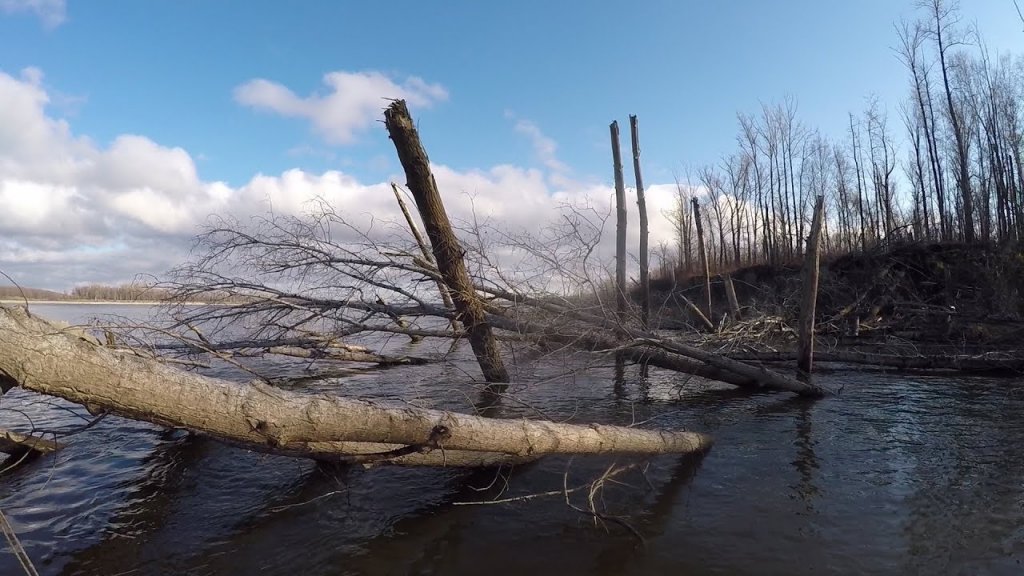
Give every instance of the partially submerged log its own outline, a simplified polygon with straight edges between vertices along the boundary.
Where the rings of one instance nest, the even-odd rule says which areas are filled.
[[[999,372],[1024,373],[1024,355],[1019,352],[1011,353],[957,354],[919,354],[907,355],[865,352],[853,350],[815,351],[815,359],[820,362],[867,365],[906,370],[938,370],[972,372]],[[729,358],[743,362],[755,361],[766,362],[793,362],[797,357],[796,351],[766,351],[762,352],[745,352],[729,353]]]
[[[824,395],[824,389],[813,384],[800,382],[759,366],[754,366],[687,345],[659,338],[654,334],[636,331],[629,334],[633,339],[623,341],[611,336],[609,332],[592,329],[569,332],[546,330],[544,326],[492,315],[490,321],[495,327],[529,333],[539,342],[559,344],[586,350],[612,352],[626,356],[630,360],[669,370],[680,372],[745,388],[766,388],[790,391],[804,396],[817,397]]]
[[[424,358],[405,356],[387,356],[374,353],[362,347],[345,347],[313,348],[293,346],[273,346],[266,349],[268,353],[292,357],[311,359],[324,359],[329,360],[378,364],[382,366],[405,365],[417,365],[424,364],[429,361]]]
[[[662,338],[658,334],[617,325],[618,331],[628,339],[618,339],[607,328],[607,318],[578,310],[566,309],[554,303],[494,289],[483,289],[489,293],[516,303],[526,304],[552,314],[565,316],[554,327],[521,318],[509,318],[499,314],[490,314],[489,323],[498,328],[531,335],[535,340],[597,351],[611,351],[625,355],[634,361],[670,370],[686,373],[743,387],[776,389],[794,392],[806,396],[823,396],[825,391],[812,383],[804,383],[758,366],[751,365],[674,340]],[[570,330],[565,330],[568,319],[581,322]]]
[[[242,384],[182,371],[127,350],[107,348],[77,332],[63,329],[18,307],[0,306],[0,383],[58,397],[99,410],[160,425],[184,428],[222,440],[267,452],[335,461],[366,460],[356,454],[393,452],[395,444],[402,453],[389,458],[400,464],[402,456],[415,460],[414,454],[431,455],[444,464],[446,455],[461,451],[507,454],[512,461],[552,454],[640,453],[644,454],[693,453],[708,450],[712,439],[702,433],[649,430],[595,424],[577,425],[535,420],[504,420],[331,396],[298,393],[258,383]],[[351,442],[372,443],[354,452]]]
[[[289,338],[276,340],[241,340],[218,342],[186,340],[156,344],[149,346],[155,350],[194,354],[219,354],[251,356],[255,350],[258,354],[273,354],[293,357],[377,364],[382,366],[405,365],[417,365],[429,363],[430,359],[413,356],[393,356],[375,353],[363,346],[347,344],[336,339],[326,338]],[[404,330],[413,333],[417,332],[413,330]]]
[[[62,448],[62,445],[56,441],[34,436],[27,435],[12,431],[0,429],[0,453],[5,453],[15,457],[19,457],[25,455],[42,455],[54,452]]]

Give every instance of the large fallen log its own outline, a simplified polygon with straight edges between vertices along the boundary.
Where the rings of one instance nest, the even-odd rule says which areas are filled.
[[[13,385],[87,406],[92,411],[101,411],[166,426],[184,428],[222,440],[267,452],[329,460],[366,460],[365,452],[376,453],[376,461],[414,459],[414,454],[433,456],[437,462],[448,463],[461,451],[509,454],[513,460],[551,454],[645,453],[653,454],[702,452],[710,447],[711,438],[700,433],[647,430],[595,424],[576,425],[534,420],[504,420],[324,395],[307,394],[278,389],[262,383],[243,384],[186,372],[125,350],[107,348],[71,328],[62,328],[19,307],[0,306],[0,383],[5,389]],[[373,443],[355,450],[350,442]]]
[[[906,370],[939,370],[973,372],[1024,372],[1024,355],[1018,353],[944,354],[916,354],[910,355],[864,352],[852,350],[837,350],[815,353],[815,358],[820,362],[867,365]],[[781,362],[792,362],[798,357],[794,351],[764,351],[762,352],[739,352],[729,353],[727,357],[740,361]]]
[[[517,304],[532,306],[568,320],[576,320],[590,325],[590,329],[577,329],[563,332],[559,330],[566,322],[560,322],[553,331],[551,326],[520,318],[515,319],[496,314],[488,315],[490,324],[498,328],[529,334],[542,341],[592,350],[616,351],[635,361],[666,369],[690,374],[742,387],[784,390],[811,397],[824,395],[824,390],[816,384],[801,382],[760,366],[749,365],[723,355],[703,350],[684,343],[663,338],[652,332],[633,329],[621,325],[616,327],[629,340],[616,339],[606,318],[581,311],[565,308],[553,303],[492,288],[484,288],[483,291]]]
[[[320,340],[309,338],[290,338],[275,340],[242,340],[219,342],[184,340],[173,342],[166,342],[150,346],[155,350],[161,350],[195,354],[218,353],[233,353],[257,350],[263,353],[303,358],[378,364],[382,366],[427,364],[431,361],[426,358],[403,356],[392,356],[375,353],[363,346],[351,345],[338,341]]]

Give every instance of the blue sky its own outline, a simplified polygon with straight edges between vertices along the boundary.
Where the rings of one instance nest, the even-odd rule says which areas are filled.
[[[184,151],[203,187],[218,181],[235,191],[260,174],[279,176],[294,168],[317,176],[335,170],[366,185],[383,182],[401,170],[375,113],[386,105],[383,95],[363,94],[362,106],[348,108],[340,92],[313,110],[310,103],[331,93],[324,75],[338,72],[367,91],[391,83],[422,99],[414,109],[432,160],[464,175],[505,165],[556,173],[586,185],[611,183],[606,125],[633,112],[640,117],[647,180],[669,184],[675,175],[716,160],[735,149],[736,115],[792,95],[797,99],[802,122],[838,136],[850,111],[859,111],[872,93],[890,108],[895,132],[900,130],[895,106],[906,92],[906,74],[893,53],[895,21],[916,17],[912,1],[857,0],[581,2],[299,2],[287,4],[267,1],[0,0],[0,72],[45,94],[45,121],[64,122],[72,137],[87,139],[95,154],[104,153],[124,135],[136,135],[163,149]],[[961,5],[964,23],[975,23],[992,49],[1018,50],[1024,37],[1012,0],[972,0]],[[127,242],[121,237],[66,242],[61,250],[86,245],[104,254]],[[0,264],[33,277],[29,253],[6,257],[0,251]],[[263,93],[239,91],[259,78],[265,80]],[[47,273],[45,282],[55,286],[70,280]],[[87,187],[68,182],[80,196]],[[182,234],[181,226],[161,231]],[[548,181],[551,194],[560,184]]]

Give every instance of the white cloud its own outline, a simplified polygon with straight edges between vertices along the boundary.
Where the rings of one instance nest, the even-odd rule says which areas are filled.
[[[33,13],[40,18],[44,25],[51,28],[58,26],[66,20],[66,4],[65,0],[0,0],[0,12],[11,14],[15,13],[28,12]]]
[[[143,273],[158,275],[185,260],[195,235],[214,213],[244,221],[270,211],[280,215],[299,215],[314,209],[317,199],[325,200],[352,225],[377,230],[405,230],[388,182],[405,182],[399,173],[378,182],[363,182],[339,170],[316,174],[294,169],[278,175],[258,174],[238,188],[201,179],[193,156],[184,149],[163,146],[140,135],[121,135],[106,148],[73,133],[67,122],[48,115],[49,94],[40,86],[40,73],[31,70],[18,77],[0,74],[0,269],[29,286],[64,289],[80,282],[121,282]],[[462,171],[441,164],[432,167],[453,222],[487,221],[512,230],[536,230],[561,218],[560,205],[592,205],[598,213],[608,214],[613,192],[608,184],[565,181],[554,185],[551,165],[541,161],[542,169],[503,165],[487,169]],[[647,191],[653,244],[671,237],[671,228],[659,214],[672,203],[672,187],[651,186]],[[605,257],[612,253],[613,239],[609,229],[599,249]],[[636,218],[632,216],[630,236],[636,236]]]
[[[301,118],[310,121],[315,131],[329,144],[346,145],[355,142],[357,135],[364,131],[380,118],[388,99],[405,99],[410,106],[427,107],[448,98],[447,90],[439,84],[430,84],[417,77],[409,77],[400,84],[380,72],[352,72],[336,71],[324,75],[323,82],[329,90],[326,94],[315,93],[305,97],[300,97],[283,85],[264,79],[251,80],[235,88],[234,97],[237,102],[256,109],[273,112],[286,117]]]
[[[565,174],[569,172],[569,167],[557,158],[557,143],[543,133],[537,124],[529,120],[518,119],[514,127],[516,131],[527,136],[530,140],[535,154],[538,160],[544,166],[553,172],[560,174]]]

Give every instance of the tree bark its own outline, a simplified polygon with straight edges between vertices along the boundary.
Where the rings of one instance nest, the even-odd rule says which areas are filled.
[[[910,355],[864,352],[853,350],[838,350],[815,353],[815,361],[822,362],[867,365],[906,370],[938,370],[959,371],[975,373],[986,372],[1005,372],[1017,375],[1024,370],[1024,358],[1017,353],[992,353],[972,355],[943,354],[931,355],[926,354]],[[761,352],[749,352],[729,353],[729,358],[744,362],[756,361],[767,362],[792,362],[798,357],[794,351],[763,351]]]
[[[17,458],[27,454],[46,454],[54,452],[62,448],[62,445],[55,441],[40,437],[27,435],[12,431],[0,429],[0,453],[5,453]]]
[[[706,351],[679,342],[662,339],[650,332],[626,330],[626,335],[631,339],[624,342],[609,335],[600,329],[600,318],[589,319],[586,313],[576,313],[571,316],[592,324],[592,329],[568,332],[560,329],[551,330],[524,320],[516,320],[494,315],[490,322],[500,329],[529,334],[541,343],[553,343],[593,351],[613,352],[635,361],[666,369],[747,388],[766,388],[789,391],[806,396],[822,396],[825,392],[819,387],[798,381],[758,366],[748,365],[716,353]]]
[[[641,325],[644,330],[649,330],[650,314],[649,252],[649,234],[647,209],[640,162],[640,149],[638,129],[638,120],[636,115],[630,115],[633,161],[639,217],[639,267],[641,318]]]
[[[396,184],[392,182],[391,185],[397,202],[401,210],[409,228],[420,250],[425,262],[432,266],[437,267],[430,250],[416,225]],[[437,280],[436,283],[442,302],[447,309],[454,309],[454,305],[447,287],[442,280]],[[454,333],[460,330],[458,321],[453,318],[448,321]]]
[[[462,256],[464,252],[451,226],[430,167],[427,154],[420,141],[419,136],[404,100],[398,100],[389,105],[385,113],[385,123],[407,177],[407,187],[414,197],[428,236],[438,268],[451,294],[459,319],[465,326],[469,341],[480,366],[485,380],[489,382],[509,382],[509,377],[502,360],[495,338],[486,322],[483,308],[472,285]]]
[[[630,453],[660,454],[700,452],[710,448],[711,438],[699,433],[650,430],[601,425],[575,425],[533,420],[504,420],[324,395],[306,394],[278,389],[260,383],[242,384],[185,372],[124,350],[105,348],[91,338],[31,315],[25,308],[2,306],[0,310],[0,384],[14,385],[88,406],[93,411],[101,411],[166,426],[185,428],[224,441],[267,452],[327,460],[351,461],[356,449],[380,453],[392,452],[390,445],[399,445],[406,453],[389,458],[401,463],[398,456],[431,455],[441,461],[447,455],[468,457],[456,451],[500,453],[519,458],[555,454]],[[370,446],[351,445],[351,442],[374,444]]]
[[[615,276],[616,298],[616,313],[619,323],[625,322],[627,305],[626,294],[626,248],[627,216],[625,204],[625,189],[620,147],[619,130],[617,121],[613,121],[610,125],[610,133],[613,162],[616,209],[616,269]]]
[[[740,320],[742,315],[731,274],[723,274],[722,276],[731,316],[735,320]]]
[[[710,275],[710,271],[702,221],[700,213],[699,201],[693,197],[692,204],[698,242],[698,249],[705,280],[705,285],[707,301],[707,317],[709,320],[713,318]]]
[[[820,256],[820,234],[822,225],[824,208],[824,196],[818,196],[816,201],[810,234],[807,241],[803,274],[803,291],[800,312],[798,340],[798,377],[805,381],[809,381],[812,371],[815,315],[816,301],[818,289]]]
[[[350,350],[333,348],[313,348],[290,346],[273,346],[266,349],[267,353],[298,358],[317,359],[377,364],[383,366],[410,365],[421,365],[429,362],[426,358],[403,356],[386,356],[363,350],[354,349]]]

